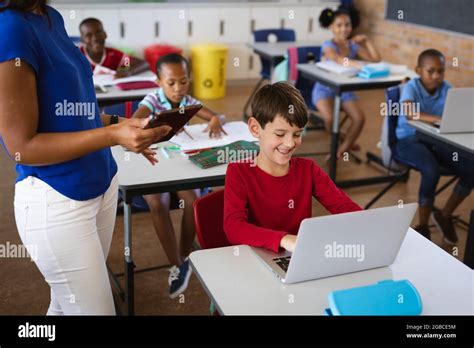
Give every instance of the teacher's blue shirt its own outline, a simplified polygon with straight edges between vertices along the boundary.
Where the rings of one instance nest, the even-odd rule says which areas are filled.
[[[13,60],[18,64],[29,64],[36,76],[38,112],[37,133],[74,132],[95,129],[103,126],[101,121],[95,93],[90,65],[87,60],[69,38],[64,27],[64,22],[60,14],[51,7],[47,7],[47,16],[21,12],[9,9],[0,12],[0,62]],[[16,169],[18,174],[17,182],[29,176],[34,176],[44,181],[60,193],[74,200],[88,200],[104,194],[117,170],[117,166],[108,147],[70,161],[53,165],[37,166],[17,164]]]

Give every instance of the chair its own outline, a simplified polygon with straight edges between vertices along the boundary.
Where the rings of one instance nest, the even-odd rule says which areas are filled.
[[[201,248],[206,249],[229,246],[230,244],[225,234],[223,227],[223,214],[224,194],[224,190],[220,190],[208,194],[200,198],[194,202],[195,229]],[[211,301],[210,308],[210,313],[214,315],[220,315]]]
[[[395,145],[397,141],[396,134],[396,130],[398,123],[398,119],[397,115],[393,115],[390,108],[388,108],[386,118],[384,122],[387,122],[387,133],[384,135],[388,137],[387,142],[390,153],[390,158],[388,166],[384,166],[382,159],[375,155],[369,152],[367,153],[368,163],[374,162],[386,168],[390,174],[392,166],[392,162],[403,165],[405,164],[394,152]],[[406,166],[403,166],[401,171],[394,175],[393,180],[388,183],[363,209],[368,209],[396,184],[401,181],[407,181],[409,176],[410,165]],[[393,105],[393,103],[398,103],[400,98],[400,86],[393,86],[395,87],[388,88],[385,93],[386,101],[387,105]]]
[[[312,98],[312,93],[314,82],[302,76],[297,69],[297,64],[316,62],[320,61],[321,50],[321,46],[307,46],[303,47],[290,47],[288,51],[289,79],[301,93],[310,112],[310,116],[317,116],[316,121],[321,126],[309,128],[307,129],[324,129],[324,122],[320,117],[316,115],[316,107],[313,103]]]
[[[253,36],[254,42],[268,42],[270,37],[272,36],[276,37],[276,42],[292,42],[296,41],[296,35],[294,30],[290,29],[263,29],[253,31]],[[280,62],[275,62],[272,60],[265,59],[260,56],[261,65],[261,69],[260,74],[261,77],[244,106],[243,113],[245,121],[248,119],[247,109],[249,107],[254,95],[265,81],[266,80],[271,80],[272,71],[275,64]]]
[[[257,30],[253,32],[254,42],[268,42],[271,35],[276,37],[277,42],[292,42],[296,41],[296,35],[294,30],[290,29],[263,29],[261,30]],[[260,73],[262,80],[271,80],[271,72],[273,67],[270,61],[263,59],[260,57],[262,68]]]
[[[219,190],[208,194],[196,200],[193,205],[194,209],[194,214],[196,234],[202,249],[206,249],[222,247],[231,245],[227,239],[223,227],[223,218],[224,190]]]
[[[128,101],[123,103],[115,104],[108,106],[102,108],[102,112],[108,114],[113,115],[117,115],[122,116],[127,118],[131,118],[134,112],[138,107],[139,101]]]
[[[392,160],[399,164],[406,166],[406,169],[397,175],[394,176],[394,180],[391,182],[368,203],[365,207],[365,210],[369,208],[389,190],[393,186],[400,181],[406,181],[408,178],[410,169],[418,170],[416,164],[401,158],[396,151],[396,144],[398,140],[396,136],[396,129],[398,125],[399,116],[391,114],[391,108],[387,108],[387,114],[386,118],[388,143],[391,153],[388,168],[390,170]],[[400,86],[395,86],[387,89],[385,93],[387,105],[394,105],[399,102],[401,93],[400,92]],[[458,179],[449,168],[441,167],[439,172],[443,176],[455,176],[443,185],[436,191],[435,195],[437,195],[443,191]],[[463,225],[467,228],[468,224],[458,217],[454,217],[453,222]],[[436,210],[438,208],[434,207],[432,208]],[[376,160],[379,165],[380,161]]]

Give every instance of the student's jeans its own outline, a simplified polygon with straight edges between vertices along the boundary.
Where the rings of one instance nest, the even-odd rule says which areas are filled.
[[[405,162],[414,166],[421,174],[421,182],[419,190],[419,206],[433,206],[434,202],[436,187],[440,177],[440,166],[448,168],[452,173],[460,178],[453,191],[458,194],[464,197],[469,195],[474,185],[474,161],[468,159],[455,152],[449,151],[443,148],[433,146],[417,140],[415,136],[411,136],[397,141],[396,146],[396,151],[399,157]]]
[[[118,190],[118,180],[115,174],[106,193],[96,198],[84,201],[76,201],[62,195],[40,179],[30,176],[15,184],[15,197],[14,202],[16,223],[20,238],[50,287],[51,293],[51,300],[47,315],[115,315],[115,311],[110,283],[106,266],[106,260],[110,246],[115,222]]]

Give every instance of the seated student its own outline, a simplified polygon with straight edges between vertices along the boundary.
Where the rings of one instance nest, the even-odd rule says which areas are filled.
[[[80,31],[81,43],[80,50],[86,57],[91,65],[92,71],[97,67],[104,67],[116,72],[115,78],[125,77],[141,73],[149,69],[148,63],[136,57],[131,57],[116,49],[104,46],[107,35],[100,20],[93,18],[86,18],[81,22],[79,27]]]
[[[334,11],[330,9],[323,10],[319,18],[320,24],[323,28],[329,28],[333,34],[333,38],[324,42],[321,47],[321,61],[330,60],[345,65],[360,68],[361,64],[354,59],[358,58],[370,62],[376,62],[380,61],[380,55],[368,38],[364,35],[356,35],[351,38],[353,26],[351,19],[351,11],[341,6],[338,10]],[[356,141],[362,130],[365,120],[363,112],[357,102],[356,96],[351,92],[343,92],[341,98],[342,108],[347,114],[351,122],[347,134],[341,133],[341,140],[342,142],[337,151],[337,158],[340,158],[346,151],[353,150],[358,151],[360,148]],[[325,123],[325,127],[328,132],[332,131],[335,92],[327,86],[318,82],[314,86],[312,93],[312,100],[324,119]]]
[[[445,242],[452,245],[457,242],[457,236],[452,223],[452,213],[470,193],[474,184],[474,161],[458,156],[457,160],[451,151],[419,141],[415,136],[415,129],[407,124],[407,118],[412,118],[431,123],[438,121],[442,115],[448,89],[452,86],[444,80],[445,64],[445,59],[442,53],[434,49],[429,49],[422,52],[418,58],[417,66],[415,70],[419,77],[410,80],[404,87],[401,93],[400,102],[406,104],[401,106],[402,114],[399,119],[396,133],[397,139],[396,150],[400,158],[415,164],[421,175],[421,182],[419,190],[419,224],[415,229],[429,240],[430,234],[428,222],[433,207],[436,187],[440,177],[440,166],[450,168],[460,179],[442,210],[433,213],[433,219],[443,234]],[[416,111],[419,106],[419,112]]]
[[[148,204],[156,233],[170,262],[174,266],[170,268],[169,283],[169,296],[174,298],[186,290],[191,272],[191,268],[189,267],[188,256],[191,251],[195,236],[193,208],[192,204],[199,194],[198,190],[176,192],[179,200],[184,203],[184,208],[181,227],[181,238],[179,250],[171,221],[169,209],[170,197],[169,193],[145,195],[143,197]],[[152,114],[182,106],[202,104],[187,94],[190,83],[190,75],[188,62],[184,57],[178,54],[170,54],[161,57],[157,62],[156,68],[158,77],[157,82],[160,87],[154,92],[147,95],[140,103],[138,108],[132,117],[144,118]],[[218,137],[225,132],[222,128],[219,115],[204,107],[199,112],[197,116],[209,122],[207,129],[210,137]]]
[[[250,132],[259,140],[260,150],[255,163],[232,163],[228,165],[226,176],[224,198],[224,229],[230,244],[245,244],[268,249],[278,253],[281,247],[292,252],[300,224],[303,219],[311,217],[313,196],[332,214],[362,210],[346,194],[335,185],[329,177],[313,160],[302,158],[292,158],[293,153],[301,145],[303,129],[309,119],[304,100],[299,91],[289,83],[279,82],[261,88],[252,100],[252,116],[248,122]]]

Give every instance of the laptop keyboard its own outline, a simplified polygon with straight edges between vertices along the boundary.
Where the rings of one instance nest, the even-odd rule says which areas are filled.
[[[273,261],[275,261],[277,265],[281,268],[286,272],[288,269],[288,267],[290,262],[291,256],[285,256],[287,257],[274,258]]]

